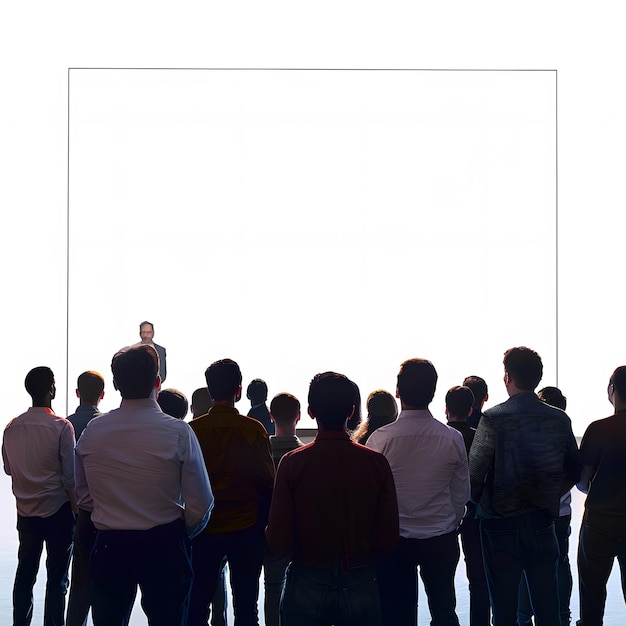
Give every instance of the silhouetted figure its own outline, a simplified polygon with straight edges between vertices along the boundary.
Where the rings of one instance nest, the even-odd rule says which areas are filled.
[[[362,421],[357,428],[352,434],[352,438],[358,443],[365,445],[369,437],[375,430],[396,420],[398,413],[398,408],[395,398],[387,391],[380,389],[372,392],[368,397],[366,405],[368,414],[366,420]]]
[[[50,407],[56,393],[54,375],[50,368],[43,366],[32,369],[26,376],[25,386],[33,404],[26,412],[10,421],[4,432],[2,451],[5,472],[11,477],[17,508],[17,526],[19,541],[18,562],[13,591],[13,623],[17,626],[26,626],[31,623],[33,608],[33,591],[44,543],[46,548],[46,568],[47,578],[44,611],[44,624],[62,624],[64,620],[65,599],[68,583],[68,568],[71,556],[75,506],[73,457],[74,433],[72,425],[64,418],[56,416]]]
[[[436,390],[437,374],[432,362],[423,359],[409,359],[402,364],[397,379],[397,393],[401,402],[401,411],[396,421],[375,431],[369,438],[367,445],[385,455],[391,467],[396,485],[400,518],[400,542],[394,558],[381,572],[380,583],[384,614],[383,624],[414,626],[416,622],[417,595],[416,572],[418,568],[424,584],[433,624],[458,625],[454,584],[454,575],[460,555],[457,532],[469,495],[469,483],[467,455],[462,437],[458,432],[435,419],[428,409]]]
[[[91,594],[92,582],[89,564],[89,557],[95,541],[97,531],[91,520],[92,507],[90,502],[85,502],[78,510],[74,535],[74,545],[72,562],[66,626],[86,626],[91,602]],[[78,376],[76,394],[80,400],[80,404],[75,413],[67,418],[73,424],[77,442],[88,423],[95,417],[101,415],[98,406],[104,395],[104,379],[100,373],[93,371],[87,371]]]
[[[580,626],[596,626],[602,624],[606,598],[606,586],[615,558],[619,559],[621,568],[626,557],[626,471],[626,366],[620,366],[611,375],[607,391],[609,402],[614,406],[614,414],[610,417],[592,422],[587,428],[583,436],[580,449],[583,465],[583,472],[578,488],[587,494],[578,547],[578,567],[580,591]]]
[[[204,528],[213,505],[213,497],[198,441],[186,421],[172,419],[163,413],[155,400],[160,386],[157,352],[149,345],[138,345],[116,354],[112,361],[113,383],[123,398],[120,407],[93,420],[85,430],[75,450],[76,492],[79,503],[90,497],[93,501],[92,520],[98,531],[90,561],[93,584],[92,614],[96,625],[116,626],[126,624],[139,586],[142,592],[142,607],[152,626],[168,626],[185,623],[192,577],[189,539]]]
[[[543,368],[541,359],[537,353],[524,346],[508,349],[504,357],[504,383],[510,399],[484,412],[470,451],[470,470],[473,501],[477,503],[477,514],[480,519],[483,553],[492,606],[494,624],[515,624],[517,619],[518,593],[521,577],[526,576],[537,623],[559,624],[559,608],[556,573],[559,550],[553,520],[559,517],[560,495],[578,481],[580,474],[580,456],[568,416],[562,411],[544,403],[533,393],[542,376]]]
[[[192,395],[191,404],[190,408],[194,419],[208,413],[209,409],[213,406],[213,402],[206,387],[202,387],[195,390]]]
[[[372,626],[380,624],[380,608],[374,558],[380,553],[392,551],[398,540],[398,512],[393,479],[388,463],[382,455],[352,442],[346,430],[347,421],[354,410],[354,391],[352,383],[344,376],[329,371],[313,377],[309,392],[309,415],[318,421],[318,434],[313,442],[286,455],[280,462],[266,534],[269,549],[276,554],[293,553],[293,560],[288,570],[281,608],[281,626],[323,626],[337,624],[344,626]]]
[[[485,402],[489,399],[487,385],[484,379],[478,376],[472,375],[465,378],[462,385],[468,387],[472,392],[474,396],[474,405],[471,415],[468,417],[467,422],[472,428],[476,429],[482,416],[482,412]]]
[[[157,397],[157,402],[164,413],[174,418],[184,420],[187,415],[189,408],[188,401],[185,395],[179,390],[172,388],[160,390]]]
[[[269,411],[266,403],[268,395],[268,388],[266,382],[257,378],[248,385],[246,394],[251,403],[251,407],[247,415],[259,421],[264,427],[268,435],[272,435],[276,432],[273,422],[271,421]]]
[[[354,404],[355,408],[353,414],[349,419],[347,423],[347,429],[350,434],[357,429],[360,424],[362,420],[361,401],[361,396],[359,388],[357,384],[351,381],[353,386],[354,394]]]
[[[211,364],[205,374],[209,392],[214,404],[207,414],[189,422],[200,442],[215,496],[215,508],[206,529],[192,541],[194,577],[188,626],[205,626],[211,600],[214,594],[223,562],[227,559],[229,566],[234,611],[238,626],[256,626],[258,622],[258,606],[259,578],[265,552],[263,533],[267,520],[275,473],[266,430],[257,420],[239,414],[234,404],[241,398],[241,373],[238,364],[228,358]]]
[[[296,426],[300,418],[300,401],[294,396],[287,393],[280,393],[273,398],[270,404],[270,416],[276,427],[276,434],[270,437],[270,445],[275,466],[278,467],[280,461],[285,454],[304,445],[296,435]],[[265,626],[279,626],[279,610],[281,594],[284,586],[286,569],[291,561],[291,554],[277,555],[269,553],[265,555],[264,566],[264,575],[265,597],[264,606]]]

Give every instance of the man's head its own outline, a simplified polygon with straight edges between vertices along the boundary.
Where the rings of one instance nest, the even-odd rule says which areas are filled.
[[[397,397],[399,397],[404,408],[419,409],[426,409],[432,400],[435,394],[437,379],[437,373],[432,363],[425,359],[414,358],[403,362],[397,377]]]
[[[171,388],[160,391],[157,397],[157,401],[162,411],[168,415],[177,419],[184,419],[188,412],[188,401],[184,394],[179,390]]]
[[[468,387],[472,392],[474,396],[474,403],[473,407],[474,411],[481,411],[484,404],[488,399],[488,388],[484,379],[478,376],[472,375],[465,378],[463,382],[463,386]]]
[[[258,405],[266,402],[268,395],[268,388],[266,382],[259,378],[252,380],[248,386],[246,394],[252,405]]]
[[[160,382],[157,383],[159,367],[158,355],[152,345],[140,344],[122,350],[114,355],[111,366],[114,385],[124,399],[140,399],[150,397],[154,391],[158,391]]]
[[[315,419],[322,430],[333,431],[345,430],[346,423],[354,411],[354,388],[352,383],[346,376],[333,372],[324,372],[316,375],[311,381],[308,395],[309,415]]]
[[[97,406],[104,395],[104,388],[105,382],[103,376],[99,373],[95,371],[86,371],[79,375],[77,382],[76,396],[80,399],[80,405],[88,405]]]
[[[475,401],[473,391],[467,386],[453,386],[447,393],[445,398],[446,410],[446,414],[451,421],[465,421],[472,412]]]
[[[149,344],[153,342],[154,332],[154,327],[152,323],[147,321],[143,321],[140,325],[140,333],[141,342],[144,343]]]
[[[269,408],[271,417],[277,426],[294,426],[299,419],[301,409],[299,400],[291,394],[282,392],[276,395],[272,400]]]
[[[210,365],[205,372],[205,376],[209,393],[214,403],[233,403],[239,400],[241,396],[241,390],[242,376],[241,371],[237,363],[230,359],[223,359],[215,362]]]
[[[548,405],[564,410],[566,409],[567,399],[557,387],[547,386],[538,391],[537,394],[538,398]]]
[[[540,356],[534,351],[526,347],[513,347],[504,353],[504,367],[505,371],[504,382],[510,395],[520,391],[534,391],[541,379],[543,374],[543,368]]]
[[[195,390],[192,395],[191,408],[193,418],[206,414],[213,405],[213,401],[208,391],[207,387],[202,387]]]
[[[26,390],[31,397],[33,406],[49,406],[51,400],[55,397],[56,391],[54,375],[51,369],[45,366],[38,366],[29,371],[25,379],[25,386]]]
[[[612,403],[616,410],[623,410],[626,406],[626,366],[620,366],[612,374],[609,382],[608,393],[609,401]]]

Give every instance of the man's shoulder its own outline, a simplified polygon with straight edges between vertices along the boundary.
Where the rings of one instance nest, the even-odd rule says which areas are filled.
[[[605,436],[618,436],[621,434],[626,434],[626,412],[620,412],[620,413],[593,421],[587,427],[583,436],[582,443],[587,443],[590,439]]]

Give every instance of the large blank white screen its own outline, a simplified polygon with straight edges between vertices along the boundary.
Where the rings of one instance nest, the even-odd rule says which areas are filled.
[[[204,382],[203,371],[210,362],[228,356],[241,363],[245,383],[256,376],[267,380],[271,395],[287,389],[305,400],[309,380],[316,372],[331,369],[343,372],[358,383],[364,396],[376,387],[394,388],[399,362],[414,355],[432,359],[441,376],[434,410],[441,418],[443,393],[470,372],[486,377],[493,401],[503,398],[501,358],[506,347],[525,344],[538,349],[545,362],[544,384],[556,384],[555,195],[555,72],[477,72],[273,70],[72,70],[70,78],[70,190],[69,385],[83,369],[98,369],[108,376],[110,357],[118,347],[138,340],[138,323],[146,318],[155,323],[155,340],[168,348],[168,385],[189,394]],[[111,389],[108,398],[110,408],[118,402]]]

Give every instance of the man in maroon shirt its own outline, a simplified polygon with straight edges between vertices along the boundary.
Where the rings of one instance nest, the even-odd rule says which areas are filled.
[[[302,626],[332,624],[367,626],[379,624],[381,616],[374,562],[377,554],[393,551],[399,537],[399,523],[395,487],[389,464],[383,455],[351,441],[346,431],[346,423],[355,410],[353,384],[345,376],[331,372],[315,375],[309,390],[309,414],[318,422],[318,434],[313,442],[284,456],[278,470],[266,534],[269,549],[276,554],[293,553],[293,561],[288,570],[281,608],[281,626]]]

